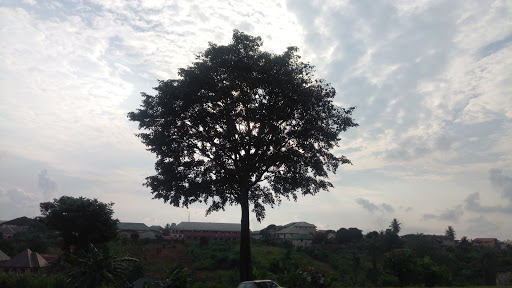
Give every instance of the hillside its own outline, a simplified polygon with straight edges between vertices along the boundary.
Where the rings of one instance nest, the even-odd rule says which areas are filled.
[[[37,222],[37,220],[33,219],[24,216],[22,217],[17,218],[7,221],[1,222],[1,225],[7,225],[24,226],[30,226]]]
[[[140,241],[138,242],[127,242],[123,249],[127,255],[138,258],[143,266],[146,277],[165,278],[175,268],[180,266],[188,268],[196,280],[212,282],[223,285],[232,286],[238,284],[238,263],[239,259],[237,243],[213,242],[203,245],[196,241],[179,242],[175,243]],[[281,276],[302,269],[307,276],[314,271],[327,274],[335,272],[333,268],[326,263],[314,259],[302,252],[279,247],[254,244],[252,248],[253,265],[256,278],[261,279],[266,278],[275,279],[279,282]]]
[[[193,266],[188,253],[187,248],[184,244],[179,242],[174,244],[162,242],[151,242],[149,243],[142,241],[138,243],[129,243],[125,248],[125,253],[132,257],[138,258],[144,269],[146,277],[164,278],[168,276],[170,270],[179,265],[191,269]]]

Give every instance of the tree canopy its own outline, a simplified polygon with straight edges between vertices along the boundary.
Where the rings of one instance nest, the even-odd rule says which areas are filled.
[[[456,234],[456,233],[453,227],[452,226],[448,226],[448,227],[445,231],[445,236],[452,237],[450,238],[455,238]]]
[[[64,242],[65,249],[69,249],[72,244],[82,250],[88,250],[91,244],[99,244],[107,242],[114,238],[116,234],[118,220],[112,218],[114,212],[112,208],[114,203],[102,203],[96,199],[92,199],[81,197],[77,198],[69,196],[63,196],[58,199],[55,199],[51,202],[46,202],[40,203],[40,209],[44,222],[51,228],[61,232]]]
[[[398,234],[401,230],[401,224],[395,217],[391,222],[389,227],[393,233]]]
[[[211,43],[206,51],[197,55],[197,61],[187,68],[179,69],[179,79],[160,81],[154,96],[143,93],[142,107],[127,115],[130,120],[139,122],[139,129],[146,130],[138,135],[149,150],[157,155],[155,167],[157,174],[147,178],[145,185],[151,188],[154,197],[175,206],[187,206],[200,201],[209,205],[206,214],[224,209],[226,205],[240,205],[242,210],[241,271],[242,280],[251,279],[250,261],[249,232],[249,216],[250,204],[259,222],[265,217],[265,205],[272,207],[281,203],[282,198],[296,200],[298,194],[313,195],[332,186],[328,179],[328,172],[335,172],[340,164],[351,163],[345,156],[335,155],[331,152],[337,145],[340,133],[358,125],[351,118],[354,107],[344,109],[334,104],[335,89],[323,81],[315,79],[313,66],[300,61],[296,47],[290,47],[280,55],[261,51],[262,39],[235,30],[230,45],[222,46]]]

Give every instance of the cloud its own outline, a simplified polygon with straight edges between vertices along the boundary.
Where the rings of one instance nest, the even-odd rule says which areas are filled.
[[[43,194],[43,200],[45,201],[49,201],[52,199],[53,195],[57,190],[57,183],[48,176],[48,173],[46,169],[42,169],[44,170],[41,170],[38,176],[38,187],[42,190]]]
[[[314,218],[319,226],[328,221],[332,227],[340,226],[339,219],[353,218],[359,225],[376,229],[387,226],[380,214],[396,211],[408,214],[408,227],[431,228],[439,221],[466,220],[471,212],[484,214],[489,218],[475,219],[475,223],[498,222],[510,199],[510,146],[512,135],[512,87],[510,79],[512,63],[510,12],[512,3],[508,1],[334,1],[273,1],[255,0],[236,3],[217,1],[130,1],[108,0],[68,1],[63,4],[50,0],[0,1],[0,39],[5,39],[0,47],[0,85],[5,96],[0,98],[0,135],[0,148],[10,153],[8,158],[0,153],[0,206],[0,219],[13,212],[23,213],[23,207],[3,205],[12,200],[40,202],[45,193],[67,192],[116,202],[117,217],[136,221],[145,217],[166,221],[177,210],[166,210],[160,202],[150,201],[151,195],[141,184],[148,175],[154,175],[154,158],[134,135],[137,125],[126,120],[126,113],[140,106],[140,90],[151,94],[157,79],[176,78],[178,67],[185,67],[194,61],[194,54],[204,50],[210,41],[222,45],[228,43],[233,29],[237,28],[264,39],[264,51],[281,52],[291,45],[299,47],[302,58],[316,67],[316,76],[332,84],[338,93],[334,101],[341,106],[358,106],[353,115],[361,126],[343,133],[338,152],[352,160],[354,165],[341,167],[342,173],[332,176],[333,183],[346,183],[365,191],[375,191],[376,186],[386,194],[349,203],[364,193],[350,194],[348,203],[327,198],[312,206],[309,213],[280,208],[273,221],[285,221],[282,215]],[[467,193],[476,187],[481,191],[499,191],[506,201],[486,203],[478,197],[484,193],[469,197]],[[239,211],[209,216],[224,221],[239,221]],[[454,203],[445,203],[450,209],[439,209],[439,201],[447,192]],[[22,165],[12,158],[20,155],[35,162],[29,165]],[[503,235],[509,238],[511,229],[503,229]],[[317,216],[318,207],[322,207],[323,217]],[[492,167],[503,167],[503,171],[488,169]],[[42,179],[34,182],[36,174]]]
[[[495,221],[490,220],[486,217],[481,215],[477,217],[468,219],[467,222],[470,224],[466,230],[471,232],[474,235],[478,235],[474,238],[481,237],[498,237],[497,232],[502,230],[502,223]]]
[[[464,199],[465,204],[464,208],[470,211],[481,213],[505,213],[509,214],[512,213],[512,203],[508,204],[508,206],[494,205],[495,206],[482,205],[480,202],[480,193],[476,192],[467,196],[465,200]]]
[[[498,52],[503,49],[510,45],[512,41],[512,34],[509,34],[504,38],[490,43],[483,47],[479,49],[478,53],[477,53],[479,58],[483,58],[491,55]]]
[[[438,218],[439,218],[439,220],[449,221],[458,222],[461,216],[462,217],[464,213],[463,208],[461,205],[458,206],[452,209],[447,209],[440,214]]]
[[[423,219],[426,220],[438,220],[452,222],[457,223],[459,220],[464,214],[464,210],[462,205],[459,205],[453,208],[447,209],[446,209],[438,214],[436,215],[437,214],[428,213],[423,215]]]
[[[489,170],[489,179],[494,187],[496,187],[501,190],[502,194],[503,197],[511,201],[512,201],[512,177],[508,176],[509,175],[504,175],[503,170],[494,168]]]
[[[370,202],[369,200],[361,198],[357,198],[356,201],[361,207],[367,210],[371,213],[376,212],[374,211],[378,210],[378,206]]]
[[[393,207],[391,205],[384,203],[382,203],[381,206],[381,208],[385,211],[389,213],[391,213],[395,211]]]
[[[371,213],[373,213],[377,211],[381,211],[385,212],[390,213],[394,212],[394,208],[390,205],[386,203],[383,203],[379,205],[377,205],[364,198],[358,198],[354,201],[358,204],[363,208],[367,210]]]
[[[3,217],[0,220],[8,220],[12,218],[19,217],[24,215],[30,217],[37,215],[38,211],[38,202],[39,198],[35,195],[17,187],[6,189],[0,188],[0,210],[1,212],[0,217]]]

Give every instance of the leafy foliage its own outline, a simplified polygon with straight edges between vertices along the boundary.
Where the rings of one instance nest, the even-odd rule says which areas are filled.
[[[295,48],[290,48],[280,56],[260,51],[261,39],[236,31],[233,35],[233,42],[227,46],[211,45],[205,52],[198,55],[199,61],[178,72],[182,79],[161,81],[159,86],[155,88],[158,93],[155,97],[144,93],[142,108],[128,114],[130,120],[139,122],[140,128],[150,132],[137,134],[158,158],[156,165],[157,175],[148,177],[146,185],[151,187],[155,196],[176,206],[212,200],[208,213],[222,209],[227,204],[239,204],[244,193],[255,207],[257,218],[261,220],[265,216],[263,204],[273,205],[280,202],[281,197],[297,197],[296,193],[313,194],[332,186],[327,180],[327,170],[335,171],[339,164],[350,163],[348,159],[331,154],[330,149],[336,147],[339,133],[357,125],[350,118],[353,108],[345,109],[335,106],[332,101],[336,91],[325,82],[313,79],[313,67],[300,61]]]
[[[217,242],[213,241],[205,245],[201,241],[197,242],[188,241],[187,244],[190,256],[194,263],[194,268],[199,271],[204,270],[213,271],[219,269],[236,269],[239,265],[239,260],[237,256],[238,245],[227,242]]]
[[[345,228],[340,228],[336,233],[336,240],[340,243],[352,243],[360,241],[363,237],[362,232],[363,231],[356,228],[351,228],[347,229]]]
[[[452,237],[450,238],[455,238],[456,234],[456,233],[453,227],[452,226],[448,226],[448,227],[445,231],[445,236]]]
[[[6,239],[0,236],[0,250],[9,255],[15,255],[27,249],[27,248],[40,253],[46,253],[50,247],[60,246],[61,241],[55,231],[47,229],[46,225],[39,219],[30,219],[32,220],[21,223],[27,225],[26,229],[18,232]]]
[[[401,230],[401,223],[395,218],[394,218],[391,223],[389,227],[393,233],[398,234]]]
[[[46,288],[50,287],[55,288],[67,288],[71,287],[67,281],[65,276],[60,274],[47,275],[45,274],[35,274],[27,273],[23,274],[17,273],[0,273],[0,287],[5,288]]]
[[[132,270],[128,263],[138,261],[137,259],[129,257],[119,257],[116,255],[116,251],[112,251],[106,246],[99,250],[92,245],[82,256],[69,255],[71,265],[68,274],[69,282],[72,283],[73,287],[80,287],[88,288],[101,287],[104,285],[110,285],[116,287],[123,287],[127,285],[128,272]]]
[[[112,208],[113,203],[103,203],[95,199],[91,199],[83,197],[76,198],[69,196],[62,196],[61,198],[55,199],[51,202],[40,203],[40,208],[43,219],[47,226],[60,232],[64,241],[63,245],[68,251],[71,245],[76,246],[77,250],[87,250],[91,243],[95,245],[105,243],[113,239],[116,234],[118,220],[112,218],[114,212]]]
[[[253,37],[235,30],[231,44],[222,47],[211,43],[208,49],[197,56],[197,61],[190,66],[179,70],[180,79],[160,81],[155,97],[144,93],[141,108],[127,115],[130,120],[139,122],[139,128],[148,131],[138,134],[142,141],[158,157],[155,166],[157,174],[147,178],[145,185],[151,188],[154,197],[176,206],[188,206],[193,203],[201,202],[209,204],[206,213],[222,210],[228,205],[240,205],[242,209],[241,267],[241,279],[250,280],[249,204],[253,204],[253,211],[260,222],[265,216],[265,205],[272,207],[279,204],[283,198],[297,200],[297,194],[312,195],[333,186],[328,180],[328,172],[335,172],[340,164],[351,163],[345,156],[336,156],[330,152],[338,143],[340,133],[356,125],[350,117],[354,108],[341,108],[334,104],[335,89],[321,80],[314,79],[313,66],[301,61],[294,46],[280,55],[261,51],[261,38]]]

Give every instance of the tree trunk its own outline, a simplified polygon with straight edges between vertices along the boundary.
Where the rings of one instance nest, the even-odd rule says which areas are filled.
[[[242,192],[243,196],[240,203],[242,211],[241,226],[240,252],[240,281],[248,281],[253,280],[252,269],[251,253],[250,244],[250,238],[249,215],[249,204],[247,192]]]

